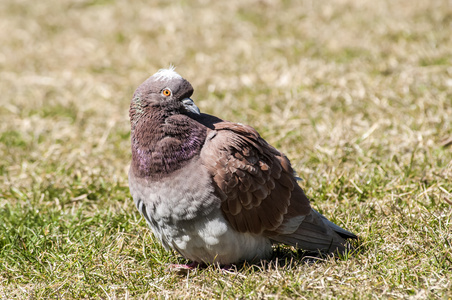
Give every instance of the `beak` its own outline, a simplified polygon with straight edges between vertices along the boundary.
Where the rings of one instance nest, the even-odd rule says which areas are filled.
[[[199,109],[195,104],[192,99],[188,98],[186,98],[182,100],[182,102],[184,106],[188,111],[199,115],[200,114],[200,110]]]

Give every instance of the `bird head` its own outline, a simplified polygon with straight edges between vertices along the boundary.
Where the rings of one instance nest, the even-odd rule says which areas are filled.
[[[142,115],[148,115],[152,112],[158,111],[160,115],[168,116],[176,114],[190,114],[188,113],[200,114],[200,111],[191,98],[190,98],[193,93],[193,89],[192,85],[175,71],[172,66],[168,69],[162,69],[150,77],[137,88],[132,99],[129,113],[132,123],[137,121]]]

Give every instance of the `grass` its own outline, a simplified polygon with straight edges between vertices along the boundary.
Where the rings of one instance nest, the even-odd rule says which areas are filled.
[[[452,5],[445,1],[354,1],[350,0],[306,1],[134,1],[78,0],[56,1],[5,0],[0,3],[0,166],[0,299],[83,298],[121,299],[158,298],[260,298],[264,299],[365,298],[447,299],[452,297],[452,149],[449,140],[452,136],[452,69],[451,65]],[[224,273],[213,266],[182,277],[167,271],[167,264],[185,261],[175,253],[165,251],[154,238],[134,206],[128,190],[127,173],[130,156],[128,108],[133,91],[149,75],[171,63],[195,86],[194,99],[202,111],[230,120],[252,125],[271,143],[287,154],[302,180],[301,184],[315,207],[333,221],[359,235],[355,253],[347,257],[314,261],[286,247],[276,247],[273,262],[263,266],[240,265],[236,271]]]

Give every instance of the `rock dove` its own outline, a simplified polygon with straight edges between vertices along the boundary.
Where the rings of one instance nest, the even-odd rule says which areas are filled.
[[[171,68],[160,70],[145,81],[136,89],[130,107],[132,161],[129,172],[129,187],[136,206],[146,220],[155,235],[167,249],[173,249],[195,263],[229,265],[245,261],[256,261],[271,258],[272,244],[281,243],[306,250],[333,253],[344,252],[347,238],[357,238],[354,234],[339,227],[312,208],[308,199],[298,184],[289,160],[285,155],[267,143],[252,127],[238,123],[229,122],[201,112],[191,98],[193,91],[192,85]]]

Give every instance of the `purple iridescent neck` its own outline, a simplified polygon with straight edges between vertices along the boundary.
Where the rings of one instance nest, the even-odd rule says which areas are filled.
[[[165,176],[183,167],[194,157],[199,153],[205,140],[206,132],[206,128],[197,122],[184,115],[175,115],[164,119],[149,119],[147,118],[136,123],[131,135],[132,147],[132,163],[131,167],[136,177],[148,177],[148,178]]]

